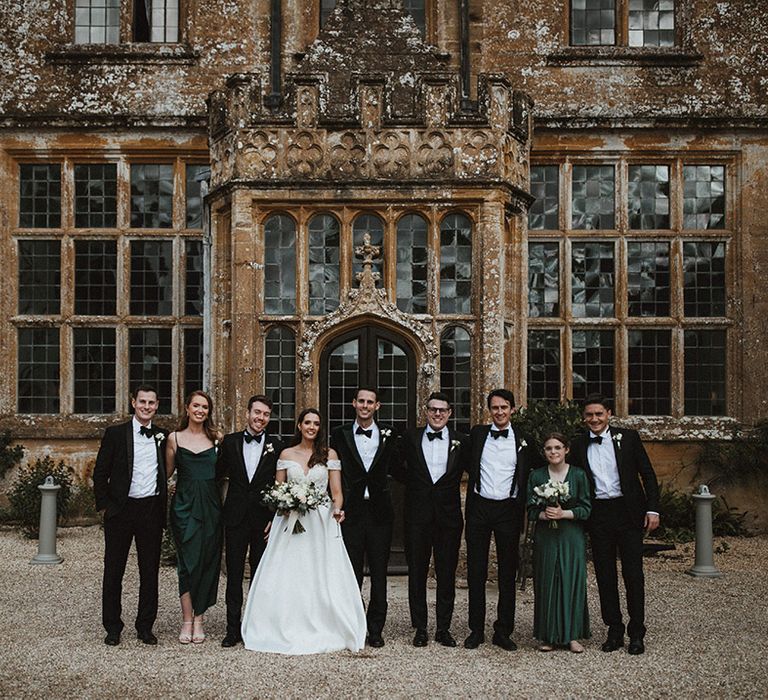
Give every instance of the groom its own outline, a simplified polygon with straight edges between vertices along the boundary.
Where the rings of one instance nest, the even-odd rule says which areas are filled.
[[[107,632],[104,642],[109,646],[118,646],[124,624],[121,618],[122,582],[132,542],[135,538],[139,574],[139,599],[135,625],[138,639],[148,645],[157,645],[157,639],[152,630],[158,612],[158,581],[162,536],[166,520],[167,486],[163,443],[167,432],[151,424],[158,408],[158,395],[152,386],[140,385],[130,401],[135,415],[127,422],[107,428],[100,445],[93,473],[94,493],[97,510],[102,513],[105,543],[102,600],[102,623]]]
[[[356,416],[355,422],[334,429],[331,439],[331,447],[337,451],[341,460],[345,518],[342,527],[344,540],[359,586],[362,586],[364,565],[367,559],[371,584],[371,596],[367,611],[368,642],[371,647],[384,647],[382,634],[387,612],[387,583],[386,578],[392,534],[394,514],[389,487],[389,470],[395,454],[395,437],[393,428],[375,423],[374,415],[380,406],[377,391],[370,387],[359,387],[352,402]]]
[[[241,641],[241,614],[243,599],[243,584],[246,556],[248,555],[252,579],[265,549],[273,514],[262,502],[261,492],[274,483],[277,459],[283,447],[280,441],[266,434],[274,403],[264,395],[254,395],[249,400],[246,415],[247,428],[225,436],[218,456],[216,471],[218,480],[228,480],[228,487],[222,513],[225,530],[225,557],[227,572],[226,598],[227,618],[226,634],[221,647],[233,647]]]

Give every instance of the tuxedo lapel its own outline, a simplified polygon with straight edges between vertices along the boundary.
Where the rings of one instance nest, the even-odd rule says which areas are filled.
[[[412,435],[413,439],[411,448],[415,450],[418,457],[418,462],[423,475],[427,478],[428,482],[432,482],[431,474],[429,470],[423,450],[423,438],[426,427],[415,431]]]
[[[383,435],[384,431],[390,431],[390,429],[386,427],[383,428],[377,424],[379,431],[379,443],[369,471],[374,471],[376,468],[382,455],[386,445],[386,441],[391,437],[391,431],[389,437]],[[353,439],[353,445],[354,443],[354,437]],[[362,466],[362,459],[361,464]]]
[[[362,459],[357,449],[353,432],[353,424],[349,424],[343,427],[342,433],[347,443],[348,449],[360,471],[365,471]],[[380,441],[379,448],[381,448],[381,439]],[[378,450],[376,456],[378,458]],[[375,458],[374,459],[374,465],[375,463]]]
[[[448,453],[445,472],[436,483],[438,483],[445,478],[454,472],[458,463],[458,455],[460,451],[460,447],[454,447],[453,443],[456,438],[455,436],[455,432],[446,427],[445,429],[449,440]]]
[[[244,483],[250,483],[247,474],[247,469],[244,454],[244,432],[241,432],[238,436],[236,443],[237,459],[238,468],[241,473]]]
[[[268,458],[271,457],[274,452],[274,445],[265,432],[263,439],[264,445],[261,454],[260,459],[251,481],[255,480],[258,474],[265,468]],[[247,472],[242,454],[242,446],[240,451],[241,455],[241,459],[246,475],[246,481],[247,479]],[[267,449],[269,445],[273,448],[271,450]]]
[[[131,418],[124,426],[125,434],[124,432],[126,455],[127,455],[128,475],[128,483],[130,487],[133,478],[134,456],[133,431],[133,422]]]

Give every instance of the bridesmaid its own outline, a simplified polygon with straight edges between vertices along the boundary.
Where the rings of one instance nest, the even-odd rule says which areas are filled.
[[[542,642],[538,649],[551,652],[556,646],[568,646],[573,653],[581,653],[585,650],[578,640],[590,637],[586,590],[586,544],[584,524],[591,511],[589,483],[585,471],[565,463],[569,448],[567,438],[559,433],[550,433],[544,439],[544,452],[548,465],[532,471],[528,483],[528,513],[531,524],[536,524],[533,559],[534,575],[534,636]],[[569,483],[570,497],[564,504],[546,507],[538,504],[533,489],[551,480]]]
[[[178,430],[168,436],[166,451],[166,464],[168,478],[177,470],[177,482],[171,503],[170,522],[176,546],[180,599],[183,619],[179,640],[183,644],[204,642],[203,615],[208,608],[216,603],[219,578],[222,545],[221,506],[218,488],[215,479],[216,450],[222,435],[213,428],[213,402],[206,393],[198,390],[191,393],[185,401],[185,414],[182,418]]]

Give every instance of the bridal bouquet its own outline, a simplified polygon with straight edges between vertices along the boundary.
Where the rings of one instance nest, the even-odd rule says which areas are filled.
[[[560,504],[562,506],[570,497],[569,483],[557,481],[551,479],[544,484],[534,487],[533,491],[537,498],[538,505],[553,506]],[[549,524],[550,528],[558,528],[557,521],[551,520]]]
[[[328,503],[330,499],[326,491],[322,490],[313,482],[306,480],[299,481],[289,480],[285,482],[277,482],[269,489],[262,492],[263,501],[267,506],[275,509],[279,514],[289,516],[289,520],[286,526],[286,531],[292,524],[292,534],[302,533],[306,531],[299,519],[308,512]]]

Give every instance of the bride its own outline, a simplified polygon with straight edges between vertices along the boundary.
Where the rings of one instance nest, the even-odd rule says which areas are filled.
[[[323,505],[300,516],[305,532],[295,533],[287,527],[288,516],[275,514],[266,549],[253,578],[243,618],[242,635],[245,647],[250,650],[287,654],[310,654],[346,649],[357,651],[363,648],[366,634],[366,622],[359,588],[341,536],[340,525],[344,518],[340,465],[337,454],[326,446],[323,439],[320,413],[311,407],[299,414],[293,447],[283,450],[277,463],[276,481],[309,480],[325,492],[329,483],[333,506]]]

